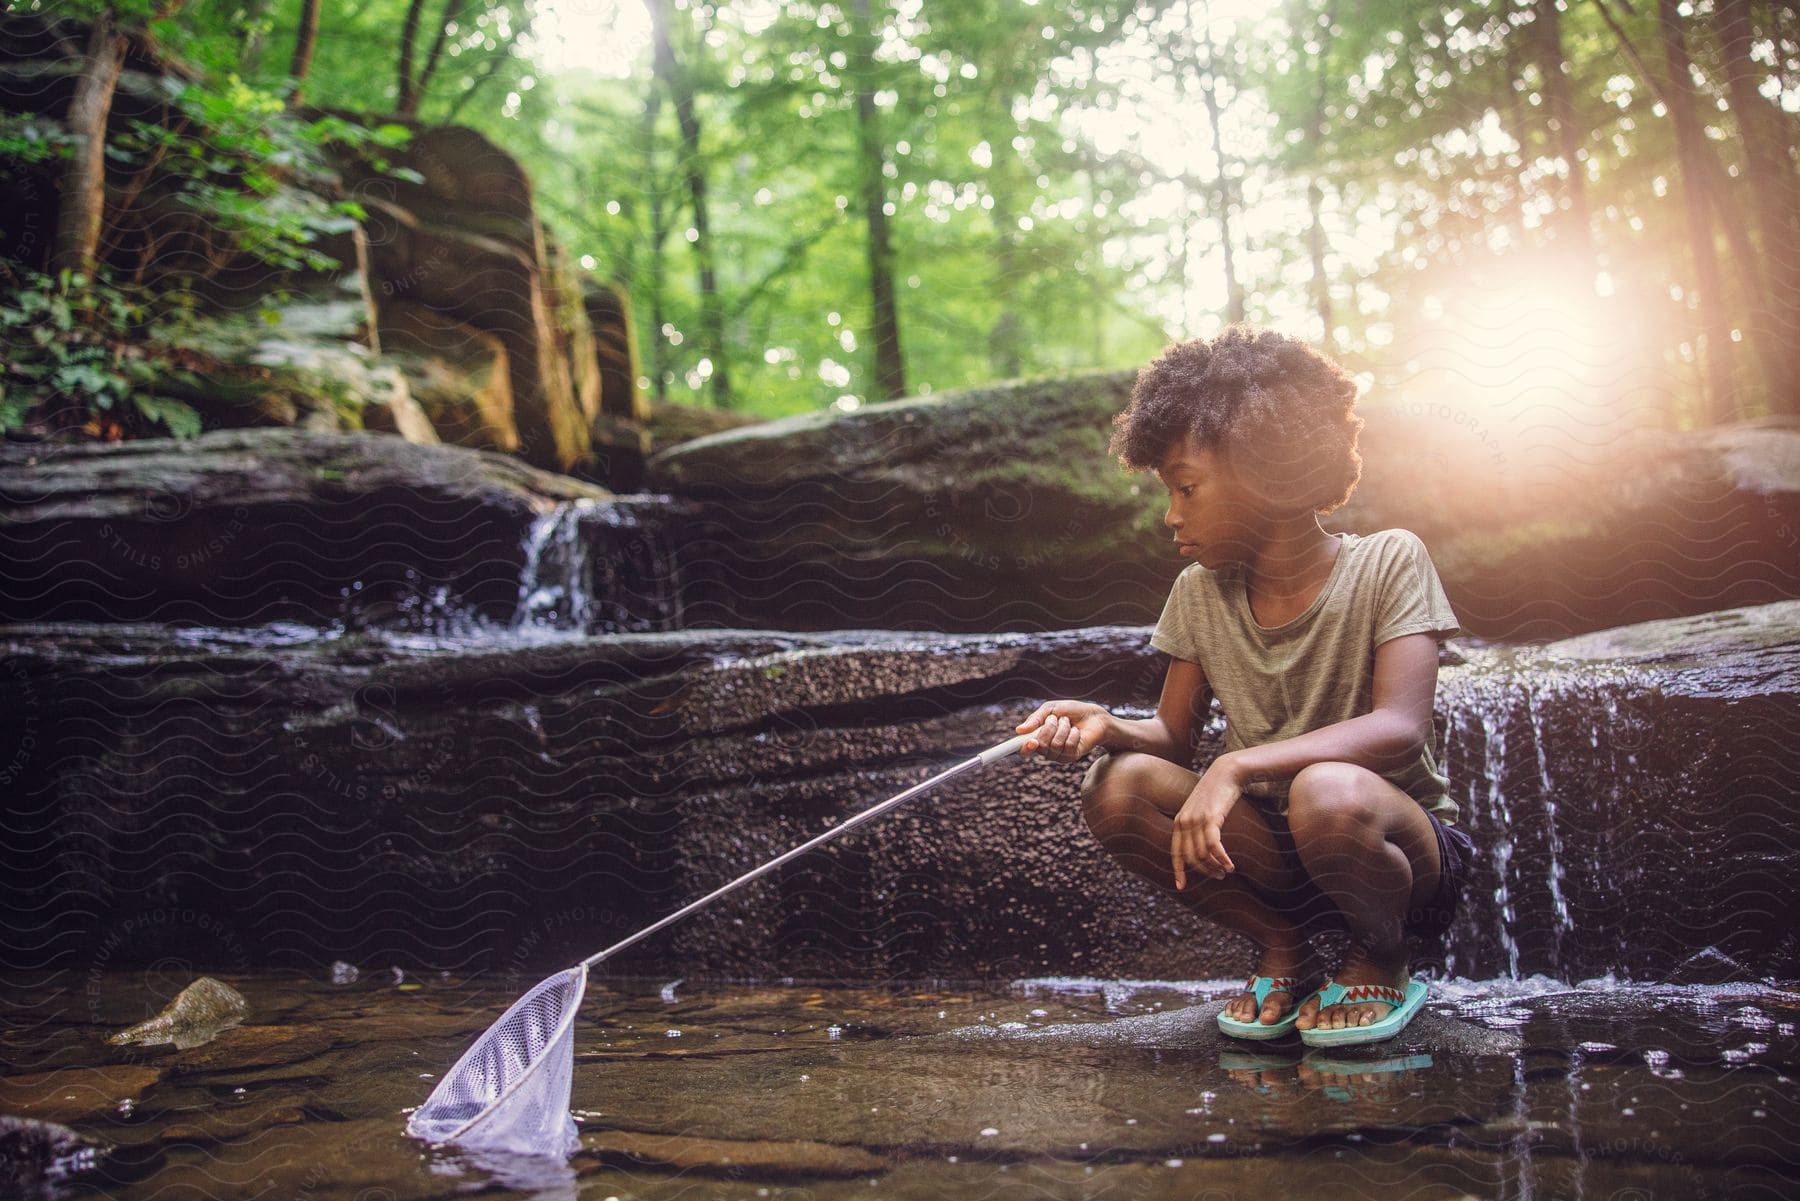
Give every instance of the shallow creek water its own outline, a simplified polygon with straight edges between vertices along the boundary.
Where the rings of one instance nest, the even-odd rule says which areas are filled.
[[[832,987],[593,979],[577,1030],[574,1096],[584,1147],[569,1163],[477,1158],[412,1142],[401,1133],[406,1115],[469,1042],[531,981],[405,979],[381,971],[344,986],[277,976],[220,975],[250,1000],[248,1022],[190,1050],[110,1048],[105,1036],[154,1012],[181,982],[124,972],[6,979],[0,1025],[0,1111],[59,1121],[115,1149],[54,1193],[132,1198],[518,1198],[1015,1197],[1227,1198],[1277,1196],[1637,1198],[1790,1197],[1800,1193],[1800,992],[1759,985],[1663,986],[1545,980],[1435,983],[1429,1008],[1394,1042],[1329,1052],[1286,1039],[1254,1045],[1220,1037],[1212,1020],[1233,984],[1026,979],[972,987]]]

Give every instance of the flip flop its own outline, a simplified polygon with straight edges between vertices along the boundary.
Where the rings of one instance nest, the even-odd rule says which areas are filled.
[[[1329,979],[1315,995],[1319,998],[1318,1009],[1345,1002],[1382,1001],[1394,1006],[1387,1014],[1369,1025],[1331,1029],[1300,1030],[1302,1042],[1310,1046],[1341,1046],[1377,1042],[1394,1037],[1400,1033],[1425,1002],[1430,988],[1424,981],[1413,978],[1404,991],[1381,985],[1346,986]]]
[[[1229,1072],[1255,1072],[1259,1073],[1293,1068],[1301,1061],[1292,1051],[1287,1054],[1228,1050],[1220,1052],[1219,1069]],[[1274,1092],[1268,1082],[1255,1085],[1245,1085],[1261,1095],[1268,1096]]]
[[[1308,1052],[1302,1061],[1318,1072],[1347,1077],[1356,1074],[1401,1072],[1427,1069],[1432,1066],[1432,1057],[1428,1054],[1397,1056],[1368,1060],[1329,1057],[1324,1054]],[[1321,1093],[1333,1101],[1348,1103],[1356,1097],[1356,1085],[1346,1083],[1319,1086]]]
[[[1217,1016],[1218,1028],[1227,1036],[1251,1040],[1271,1039],[1287,1033],[1292,1029],[1302,1000],[1293,993],[1298,984],[1298,977],[1252,976],[1244,986],[1244,990],[1252,992],[1258,1015],[1270,994],[1275,991],[1286,991],[1295,998],[1287,1013],[1275,1023],[1265,1024],[1258,1021],[1241,1022],[1229,1017],[1222,1010]]]
[[[1219,1066],[1222,1071],[1265,1071],[1296,1067],[1301,1060],[1295,1052],[1279,1053],[1226,1050],[1220,1053]]]

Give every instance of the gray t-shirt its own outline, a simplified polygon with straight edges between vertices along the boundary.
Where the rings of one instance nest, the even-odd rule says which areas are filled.
[[[1213,571],[1195,563],[1178,575],[1150,642],[1154,648],[1200,665],[1226,716],[1226,751],[1283,740],[1371,712],[1375,647],[1398,636],[1426,631],[1442,641],[1460,630],[1423,542],[1409,530],[1391,529],[1368,535],[1340,534],[1341,546],[1330,575],[1313,604],[1303,614],[1273,629],[1260,626],[1251,614],[1242,565],[1230,564]],[[1459,812],[1429,744],[1415,762],[1384,775],[1445,824],[1454,824]],[[1252,782],[1245,791],[1285,814],[1289,780]]]

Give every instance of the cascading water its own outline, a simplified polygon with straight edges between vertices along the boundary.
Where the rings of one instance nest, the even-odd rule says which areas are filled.
[[[677,629],[682,625],[681,585],[672,547],[663,526],[672,510],[667,497],[648,496],[565,502],[538,516],[527,534],[513,625],[516,630],[565,632],[583,634]]]
[[[1557,785],[1551,774],[1549,745],[1561,695],[1552,684],[1515,677],[1502,657],[1463,672],[1445,695],[1449,768],[1465,826],[1474,840],[1480,857],[1467,892],[1454,943],[1478,961],[1486,953],[1499,961],[1476,966],[1449,962],[1450,969],[1499,970],[1517,979],[1525,970],[1561,974],[1570,967],[1564,944],[1575,926],[1565,881],[1566,850],[1557,807]]]
[[[1481,976],[1546,974],[1570,980],[1607,971],[1627,971],[1631,956],[1661,939],[1678,944],[1709,925],[1676,907],[1673,921],[1660,900],[1668,890],[1654,882],[1700,857],[1696,841],[1745,838],[1749,863],[1761,852],[1746,824],[1725,818],[1738,799],[1722,807],[1705,775],[1717,757],[1704,741],[1685,749],[1661,735],[1675,703],[1658,680],[1637,669],[1548,661],[1530,649],[1472,651],[1469,661],[1439,682],[1445,715],[1445,762],[1464,825],[1478,849],[1446,964],[1450,971]],[[1756,760],[1734,764],[1747,781],[1741,800],[1752,803],[1765,792]]]
[[[1546,880],[1552,904],[1554,920],[1550,930],[1552,940],[1551,955],[1553,961],[1559,964],[1563,961],[1562,950],[1563,936],[1570,926],[1571,918],[1564,889],[1563,840],[1557,809],[1557,791],[1551,777],[1544,733],[1547,721],[1541,702],[1541,694],[1527,686],[1523,689],[1531,722],[1540,796],[1543,803],[1549,854],[1547,863]]]

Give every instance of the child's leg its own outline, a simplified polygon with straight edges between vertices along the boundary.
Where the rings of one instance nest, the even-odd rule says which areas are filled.
[[[1173,819],[1199,779],[1195,773],[1154,755],[1122,752],[1102,757],[1090,769],[1082,789],[1083,817],[1103,847],[1128,869],[1147,879],[1205,917],[1252,940],[1261,951],[1255,975],[1296,976],[1304,973],[1308,925],[1322,914],[1278,909],[1268,899],[1299,894],[1304,880],[1284,863],[1267,825],[1250,802],[1234,806],[1221,831],[1221,839],[1237,870],[1217,881],[1190,870],[1185,890],[1175,889],[1171,854]],[[1277,1022],[1300,998],[1279,991],[1270,993],[1259,1016],[1248,991],[1229,1003],[1226,1013],[1241,1021]]]
[[[1307,874],[1339,909],[1353,939],[1346,961],[1333,977],[1344,984],[1379,984],[1404,990],[1410,975],[1404,927],[1407,913],[1427,905],[1437,889],[1440,867],[1435,835],[1421,805],[1373,771],[1348,763],[1318,763],[1297,774],[1290,785],[1288,822]],[[1393,1008],[1381,1001],[1338,1004],[1321,1011],[1308,999],[1296,1020],[1301,1029],[1367,1025]]]

